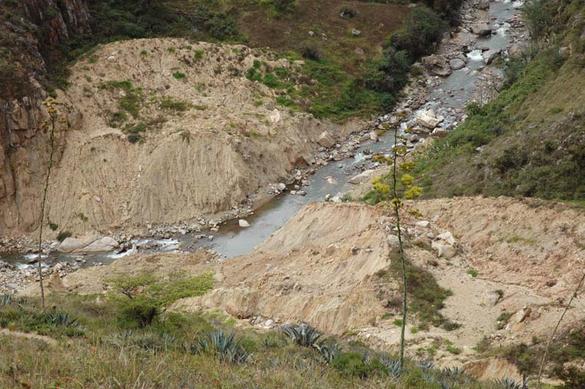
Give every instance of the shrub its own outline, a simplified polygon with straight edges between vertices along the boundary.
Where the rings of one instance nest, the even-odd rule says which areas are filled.
[[[529,0],[524,5],[523,10],[524,18],[526,21],[529,31],[534,39],[539,39],[543,37],[547,34],[549,29],[554,23],[554,15],[556,11],[556,7],[558,6],[555,1],[547,0]]]
[[[0,306],[2,306],[11,305],[13,301],[13,296],[9,294],[4,294],[0,295]]]
[[[194,53],[194,59],[195,61],[199,61],[203,59],[205,52],[203,49],[196,49]]]
[[[383,56],[380,60],[368,63],[368,69],[364,77],[365,86],[369,89],[379,92],[397,93],[408,81],[408,73],[412,62],[405,50],[400,50],[390,47],[385,50]]]
[[[347,7],[343,7],[340,11],[340,15],[342,18],[351,19],[357,16],[358,12],[354,9]]]
[[[127,135],[127,139],[130,143],[135,144],[142,141],[143,139],[141,135],[136,133],[132,133]]]
[[[151,325],[160,313],[159,306],[154,300],[143,297],[138,297],[119,302],[119,321],[124,326],[131,326],[129,327],[137,326],[142,328]]]
[[[323,358],[325,362],[330,363],[339,355],[341,351],[340,346],[336,343],[323,343],[319,344],[316,344],[315,347]]]
[[[179,71],[173,73],[173,77],[178,80],[181,80],[186,78],[187,77],[186,74]]]
[[[190,108],[191,105],[188,102],[176,99],[173,98],[169,96],[164,96],[160,101],[160,108],[164,110],[179,112],[185,111]]]
[[[216,14],[206,21],[204,25],[206,29],[212,37],[220,40],[233,39],[239,35],[235,19],[231,16],[223,14]]]
[[[403,29],[393,34],[390,39],[391,46],[398,50],[405,50],[413,60],[429,53],[433,47],[434,43],[438,41],[446,27],[445,23],[441,19],[432,9],[425,7],[416,7],[411,12],[407,18]]]
[[[519,383],[514,380],[510,378],[506,378],[498,380],[495,382],[504,389],[527,389],[528,387],[526,382]]]
[[[60,242],[61,242],[68,238],[72,236],[72,233],[69,231],[60,231],[58,234],[56,239]]]
[[[379,369],[383,366],[378,359],[368,360],[365,355],[358,352],[348,352],[339,354],[332,362],[332,366],[338,370],[343,374],[350,376],[358,377],[364,379]]]
[[[310,60],[316,61],[320,61],[322,58],[322,56],[320,52],[317,48],[309,46],[306,46],[301,49],[301,54],[303,58]]]
[[[79,327],[79,323],[77,319],[71,316],[69,313],[65,312],[56,311],[54,312],[49,312],[43,315],[43,319],[45,323],[55,326],[59,326],[66,327],[75,328]]]
[[[295,8],[296,4],[296,0],[272,0],[272,3],[275,10],[279,13],[291,12]]]

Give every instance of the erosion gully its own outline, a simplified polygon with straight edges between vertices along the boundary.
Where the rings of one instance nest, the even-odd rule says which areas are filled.
[[[309,178],[310,182],[304,189],[306,196],[295,195],[285,192],[246,218],[251,227],[240,228],[237,220],[222,225],[220,231],[204,236],[199,233],[189,233],[168,239],[158,240],[146,238],[133,240],[131,248],[123,252],[92,254],[66,254],[55,252],[43,257],[43,266],[51,266],[59,262],[78,263],[81,267],[107,264],[119,258],[136,253],[191,252],[198,249],[205,248],[215,251],[224,258],[231,258],[249,253],[296,214],[302,207],[312,202],[323,201],[327,195],[334,197],[350,189],[349,179],[364,170],[376,167],[376,163],[371,160],[372,155],[378,153],[388,154],[394,142],[393,135],[389,132],[379,138],[377,142],[371,141],[364,142],[356,151],[353,158],[332,162],[318,169],[314,175]],[[427,101],[421,109],[432,109],[437,113],[445,116],[444,126],[451,126],[455,120],[454,115],[449,114],[456,111],[460,113],[477,94],[484,64],[482,50],[504,50],[510,45],[509,22],[519,11],[522,1],[497,0],[490,3],[489,16],[491,25],[496,26],[497,32],[486,38],[476,38],[466,55],[468,60],[466,67],[454,71],[450,76],[436,80],[433,88],[428,88]],[[23,269],[34,265],[39,254],[14,254],[0,259]]]

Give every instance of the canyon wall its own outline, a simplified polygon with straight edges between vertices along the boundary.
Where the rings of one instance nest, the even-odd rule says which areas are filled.
[[[0,81],[0,235],[4,236],[8,231],[17,232],[29,232],[37,227],[39,206],[38,195],[46,170],[49,157],[49,143],[47,125],[48,114],[42,104],[48,95],[46,86],[49,65],[59,58],[59,46],[77,34],[90,32],[89,20],[90,16],[86,0],[25,0],[18,2],[4,2],[0,7]],[[58,159],[64,145],[63,132],[59,130],[55,143],[57,147],[56,159]],[[72,123],[68,120],[59,124],[60,129],[69,127]]]

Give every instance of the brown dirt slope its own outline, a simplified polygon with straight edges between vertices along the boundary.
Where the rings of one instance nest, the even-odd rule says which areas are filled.
[[[430,200],[408,204],[408,209],[417,208],[423,217],[406,216],[407,254],[412,262],[433,274],[439,285],[452,291],[441,312],[447,318],[462,325],[452,332],[431,326],[428,330],[414,329],[419,323],[414,312],[408,327],[408,351],[420,357],[432,357],[448,365],[461,365],[476,356],[475,346],[486,336],[493,344],[530,342],[533,336],[546,336],[554,325],[584,268],[585,250],[581,244],[585,215],[581,210],[554,203],[508,198],[459,198],[451,200]],[[399,310],[387,302],[399,296],[398,284],[391,281],[380,282],[379,271],[389,267],[396,248],[387,239],[392,230],[392,220],[383,208],[352,204],[326,204],[309,204],[284,227],[273,235],[252,254],[216,264],[208,254],[123,258],[110,267],[83,270],[63,278],[63,287],[83,293],[103,291],[103,279],[111,273],[154,271],[152,263],[178,268],[184,260],[186,272],[214,270],[216,280],[215,289],[206,296],[179,300],[173,308],[178,310],[221,309],[238,318],[249,319],[259,316],[280,322],[305,321],[328,333],[356,336],[372,345],[384,348],[398,345],[399,331],[394,321],[399,318]],[[431,247],[446,230],[453,234],[457,251],[453,257],[440,256]],[[560,329],[571,328],[585,318],[585,298],[578,297]],[[502,313],[508,313],[509,320],[498,323]],[[457,354],[452,354],[453,346],[461,351]],[[430,226],[426,226],[418,221],[430,221]]]
[[[315,142],[322,131],[329,130],[336,136],[346,136],[348,128],[359,129],[358,125],[343,127],[318,121],[306,114],[287,112],[275,104],[277,91],[247,79],[245,73],[257,59],[273,67],[287,67],[293,74],[296,64],[244,46],[226,46],[175,39],[151,39],[113,43],[100,48],[73,66],[69,90],[59,95],[59,102],[77,107],[81,114],[75,128],[66,133],[66,146],[52,178],[49,196],[48,218],[61,229],[77,233],[96,231],[104,233],[120,228],[141,228],[149,224],[177,223],[220,213],[240,206],[262,188],[265,196],[269,184],[282,181],[299,162],[310,161],[318,146]]]

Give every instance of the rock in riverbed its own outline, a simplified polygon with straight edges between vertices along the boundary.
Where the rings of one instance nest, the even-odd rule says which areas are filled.
[[[433,110],[420,110],[416,115],[416,120],[418,124],[422,126],[431,130],[435,129],[444,119],[442,116],[437,116]]]
[[[333,147],[335,144],[335,140],[331,134],[327,131],[323,131],[320,135],[317,141],[318,144],[323,147],[328,148]]]

